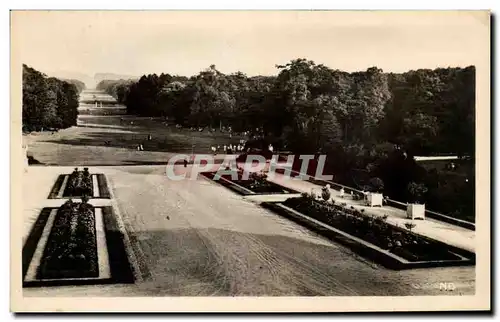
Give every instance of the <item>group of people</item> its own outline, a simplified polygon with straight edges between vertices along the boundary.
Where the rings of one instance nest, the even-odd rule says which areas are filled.
[[[245,147],[245,144],[244,140],[240,140],[240,142],[236,145],[231,144],[227,145],[223,145],[222,149],[224,154],[231,154],[234,152],[240,152],[244,151]],[[218,153],[221,149],[221,146],[219,145],[217,146],[211,146],[211,150],[214,155]]]
[[[140,151],[144,151],[144,148],[142,143],[137,145],[137,150]],[[147,141],[152,141],[152,135],[150,134],[148,134]]]

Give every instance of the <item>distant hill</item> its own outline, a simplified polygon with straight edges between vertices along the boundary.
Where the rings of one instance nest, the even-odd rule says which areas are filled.
[[[43,73],[47,75],[49,77],[53,77],[64,80],[77,80],[82,82],[86,84],[86,88],[94,88],[96,84],[94,78],[90,76],[83,73],[71,71],[58,70],[60,71],[43,71]]]
[[[134,80],[139,79],[139,77],[130,75],[117,74],[113,73],[96,73],[94,77],[94,80],[96,84],[103,80],[122,80],[120,79],[127,80]]]
[[[140,77],[129,75],[110,73],[96,73],[93,77],[89,75],[79,72],[63,70],[57,70],[59,71],[51,70],[41,71],[49,77],[54,77],[63,80],[77,80],[86,84],[86,88],[90,89],[94,88],[100,81],[105,80],[121,80],[119,79],[128,80],[136,80],[140,78]]]

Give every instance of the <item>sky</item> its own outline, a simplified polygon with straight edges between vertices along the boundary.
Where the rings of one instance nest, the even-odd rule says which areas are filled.
[[[273,75],[277,73],[276,64],[284,64],[295,58],[308,58],[331,68],[352,72],[376,66],[387,72],[403,72],[414,69],[444,67],[465,67],[489,59],[489,50],[484,49],[490,38],[488,16],[483,12],[380,12],[360,11],[356,12],[326,11],[209,11],[16,11],[11,14],[12,55],[19,62],[45,72],[68,71],[92,76],[96,73],[113,73],[139,76],[150,73],[164,73],[191,76],[213,64],[223,73],[240,71],[248,75]]]

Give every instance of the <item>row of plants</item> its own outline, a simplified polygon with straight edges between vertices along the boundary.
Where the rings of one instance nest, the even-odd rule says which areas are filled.
[[[83,171],[79,171],[76,167],[73,172],[69,176],[66,188],[65,187],[64,196],[66,197],[89,196],[93,196],[93,186],[91,174],[89,172],[86,166]]]
[[[70,199],[63,204],[58,210],[47,242],[37,274],[37,279],[50,279],[81,278],[98,277],[99,274],[97,252],[97,245],[94,210],[94,207],[88,203],[88,197],[83,197],[81,203],[74,202]]]
[[[405,225],[406,229],[392,225],[387,222],[387,216],[378,217],[365,214],[363,210],[359,211],[352,207],[349,208],[345,203],[338,204],[333,201],[318,200],[313,195],[305,193],[300,197],[287,199],[283,204],[288,207],[331,226],[379,247],[411,262],[424,261],[447,260],[456,260],[461,258],[450,252],[446,246],[416,234],[411,231],[415,226],[414,222],[409,222]],[[323,192],[323,199],[329,197],[326,192]]]

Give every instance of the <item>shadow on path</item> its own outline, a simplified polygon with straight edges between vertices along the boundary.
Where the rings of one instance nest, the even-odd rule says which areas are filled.
[[[448,281],[458,286],[457,293],[474,294],[474,268],[462,268],[432,269],[417,269],[409,271],[393,271],[370,264],[347,249],[334,243],[327,245],[281,235],[268,235],[213,228],[193,229],[180,229],[130,232],[132,242],[141,249],[143,256],[140,260],[147,273],[146,284],[140,287],[142,291],[150,295],[172,295],[187,296],[206,295],[231,296],[240,295],[253,296],[257,295],[266,296],[290,295],[299,296],[350,296],[355,295],[378,296],[424,295],[443,294],[438,288],[418,289],[415,285]],[[165,220],[175,220],[176,213],[165,214]]]

